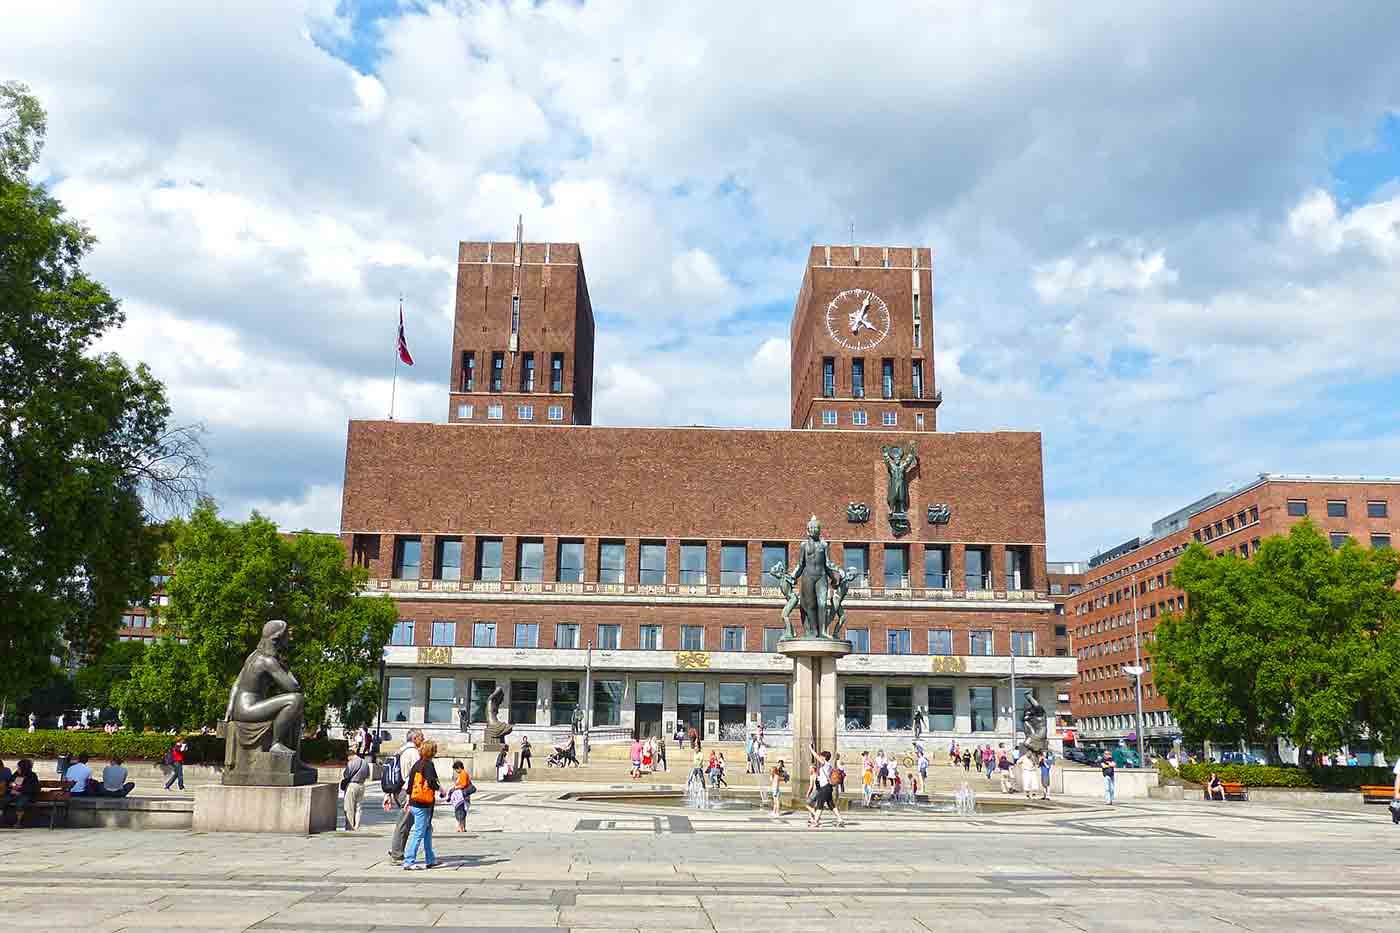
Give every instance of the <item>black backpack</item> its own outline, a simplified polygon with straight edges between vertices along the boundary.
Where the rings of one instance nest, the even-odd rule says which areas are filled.
[[[398,757],[393,756],[386,759],[381,776],[381,789],[387,795],[393,796],[401,792],[404,786],[404,780]]]

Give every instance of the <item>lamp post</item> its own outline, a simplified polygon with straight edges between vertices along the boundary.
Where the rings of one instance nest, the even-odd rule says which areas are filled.
[[[590,750],[590,734],[592,719],[592,692],[591,669],[592,645],[591,639],[586,645],[586,666],[585,671],[584,694],[581,698],[585,712],[583,723],[584,730],[583,737],[584,760],[587,761]]]
[[[1143,746],[1144,726],[1142,704],[1142,687],[1141,680],[1144,669],[1142,663],[1139,629],[1139,615],[1137,599],[1138,583],[1135,573],[1131,578],[1132,607],[1135,659],[1134,665],[1130,667],[1125,666],[1123,670],[1133,676],[1135,685],[1137,747],[1139,767],[1144,766],[1146,761]]]

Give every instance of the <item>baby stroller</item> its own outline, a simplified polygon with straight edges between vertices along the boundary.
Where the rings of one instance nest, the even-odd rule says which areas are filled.
[[[562,747],[556,746],[547,760],[547,766],[564,768],[571,764],[576,767],[580,766],[576,755],[575,741],[571,738],[568,744]]]

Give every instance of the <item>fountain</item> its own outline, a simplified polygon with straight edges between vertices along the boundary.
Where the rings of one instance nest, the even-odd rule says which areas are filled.
[[[967,782],[963,782],[955,794],[955,812],[961,816],[970,816],[976,813],[976,795]]]

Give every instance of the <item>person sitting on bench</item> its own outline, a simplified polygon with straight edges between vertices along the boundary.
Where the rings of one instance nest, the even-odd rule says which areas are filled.
[[[86,795],[89,789],[89,785],[93,772],[87,763],[89,756],[85,753],[81,753],[78,757],[77,761],[69,766],[62,776],[63,783],[67,785],[71,795],[76,796]]]
[[[135,787],[135,783],[127,781],[128,769],[124,767],[121,757],[113,757],[111,761],[103,770],[101,784],[95,789],[100,796],[119,798],[127,796]]]
[[[34,773],[32,761],[28,759],[21,759],[16,765],[9,794],[2,803],[6,809],[13,807],[17,811],[14,825],[17,829],[22,826],[26,808],[35,802],[38,798],[41,786],[38,776]]]
[[[1212,772],[1207,786],[1207,795],[1209,800],[1215,800],[1226,801],[1226,796],[1224,786],[1215,772]]]

